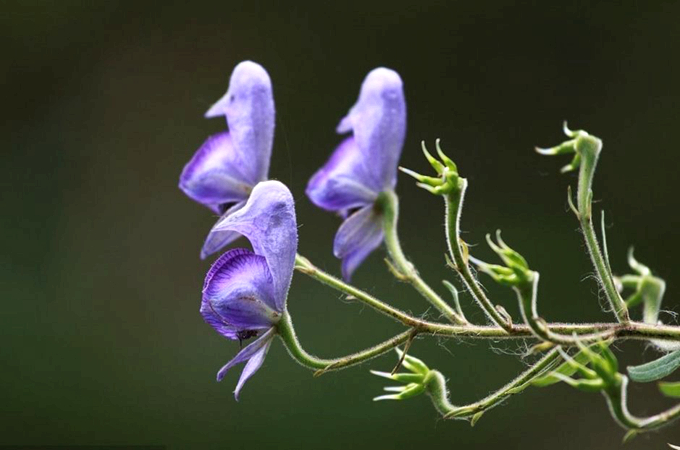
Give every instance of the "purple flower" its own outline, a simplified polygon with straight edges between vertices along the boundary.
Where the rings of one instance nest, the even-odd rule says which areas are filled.
[[[224,218],[243,208],[254,186],[259,182],[267,180],[274,134],[275,112],[271,81],[265,69],[257,63],[245,60],[234,68],[226,94],[207,111],[206,118],[225,116],[229,130],[210,136],[196,152],[181,174],[179,186],[190,198],[206,206]],[[218,251],[239,237],[239,233],[212,228],[200,253],[202,258]]]
[[[220,220],[215,226],[215,230],[235,232],[246,237],[251,243],[253,250],[233,249],[225,253],[213,264],[206,277],[203,289],[203,296],[200,311],[205,321],[223,336],[233,340],[243,341],[254,337],[258,338],[243,349],[217,373],[217,380],[221,381],[228,370],[235,365],[245,362],[245,366],[234,392],[236,400],[243,385],[261,366],[276,333],[275,326],[285,312],[287,295],[292,278],[297,247],[297,228],[293,198],[287,187],[278,181],[266,181],[256,185],[244,207]]]
[[[339,213],[345,218],[336,235],[334,245],[334,255],[342,260],[343,277],[348,280],[356,268],[383,241],[382,216],[375,203],[380,193],[395,188],[398,162],[404,141],[406,128],[406,108],[401,78],[394,70],[378,68],[371,71],[363,82],[358,101],[341,121],[337,128],[338,133],[352,132],[351,136],[342,141],[328,161],[309,181],[306,192],[313,203],[324,209]]]

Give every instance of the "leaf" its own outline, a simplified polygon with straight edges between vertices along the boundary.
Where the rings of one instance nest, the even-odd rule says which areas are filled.
[[[543,377],[536,379],[532,382],[533,385],[539,387],[545,387],[563,381],[552,374],[557,373],[567,376],[573,375],[578,370],[573,365],[565,361],[549,374]],[[571,358],[584,366],[590,362],[587,355],[580,351]],[[597,345],[590,348],[598,354],[601,350]]]
[[[637,366],[629,366],[627,369],[631,379],[637,382],[649,382],[658,380],[674,372],[680,365],[680,350],[677,350],[653,361]]]
[[[667,397],[680,398],[680,382],[660,382],[658,385],[660,392]]]

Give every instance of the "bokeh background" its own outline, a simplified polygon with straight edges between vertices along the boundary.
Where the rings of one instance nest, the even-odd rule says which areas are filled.
[[[418,142],[438,138],[471,183],[463,219],[464,236],[480,259],[493,259],[483,237],[497,228],[542,274],[540,309],[551,320],[605,320],[574,218],[566,209],[566,187],[577,179],[557,172],[567,160],[539,157],[531,149],[560,142],[562,120],[600,136],[606,142],[595,186],[596,207],[606,209],[611,258],[616,273],[626,272],[625,249],[635,243],[639,259],[669,281],[665,320],[673,321],[672,311],[679,311],[677,270],[680,115],[680,2],[657,2],[384,2],[80,2],[68,1],[3,1],[0,8],[2,106],[0,188],[0,444],[162,444],[171,449],[270,448],[314,449],[444,447],[449,448],[616,449],[623,433],[608,415],[603,398],[558,386],[545,390],[531,389],[485,415],[476,426],[440,420],[425,396],[405,402],[370,402],[386,383],[368,374],[368,369],[391,369],[397,358],[388,355],[367,365],[314,379],[275,343],[262,370],[248,383],[238,404],[231,395],[240,370],[215,383],[215,373],[238,349],[203,323],[198,312],[202,280],[210,262],[198,260],[200,244],[216,217],[184,196],[176,187],[181,167],[209,134],[225,129],[223,120],[203,120],[202,113],[225,92],[233,65],[250,58],[266,66],[274,82],[277,126],[271,176],[289,185],[297,200],[301,252],[332,273],[340,269],[330,250],[339,219],[313,207],[303,194],[306,182],[340,140],[333,128],[355,100],[363,76],[380,64],[396,69],[403,76],[408,104],[408,134],[401,165],[427,172]],[[307,349],[321,356],[337,356],[375,343],[400,330],[396,324],[297,273],[288,302],[300,337]],[[444,341],[418,339],[411,351],[448,375],[453,401],[463,404],[483,396],[522,369],[521,344]],[[442,204],[402,176],[397,190],[402,198],[401,236],[407,253],[433,285],[455,276],[445,267]],[[411,289],[391,279],[378,252],[356,273],[355,283],[415,314],[426,313],[426,305]],[[630,394],[633,413],[650,413],[670,404],[651,387],[635,387]],[[627,444],[630,449],[663,449],[667,442],[680,442],[677,425]],[[656,354],[638,344],[624,344],[623,363],[647,360]],[[491,296],[518,317],[514,296],[486,282]],[[467,296],[462,300],[472,318],[483,320]]]

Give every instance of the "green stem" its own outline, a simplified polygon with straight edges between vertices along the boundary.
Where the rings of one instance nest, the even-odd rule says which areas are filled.
[[[482,310],[485,312],[489,319],[499,326],[506,330],[510,330],[512,326],[498,311],[487,297],[480,284],[473,274],[469,265],[467,256],[463,251],[460,238],[460,219],[462,212],[462,206],[465,193],[467,186],[467,181],[460,177],[458,189],[454,189],[445,195],[446,221],[446,238],[449,251],[455,265],[455,269],[459,274],[468,290]]]
[[[318,358],[306,352],[302,347],[297,338],[290,315],[286,312],[277,325],[278,334],[286,347],[290,355],[298,362],[305,367],[318,370],[314,375],[320,375],[328,371],[338,370],[362,363],[368,360],[381,355],[391,350],[401,344],[415,337],[416,333],[413,329],[401,333],[379,344],[364,350],[343,357],[330,359]]]
[[[509,330],[496,326],[462,325],[450,325],[421,320],[393,307],[361,290],[319,269],[303,256],[296,255],[296,269],[317,280],[333,288],[350,296],[408,327],[417,329],[418,334],[460,338],[479,339],[508,339],[529,338],[534,336],[532,331],[528,326],[520,324],[515,325]],[[601,332],[610,331],[613,339],[635,339],[639,340],[660,339],[669,341],[680,342],[680,326],[649,324],[637,322],[627,323],[592,323],[580,324],[558,323],[546,323],[547,327],[554,332],[567,335],[575,333],[579,335],[586,335]]]
[[[589,135],[577,137],[576,149],[581,157],[577,197],[578,216],[584,235],[587,248],[598,277],[602,285],[608,301],[619,322],[626,322],[630,321],[628,310],[615,285],[613,276],[601,251],[592,219],[592,186],[596,167],[602,145],[601,140]]]
[[[612,329],[586,335],[579,335],[578,337],[561,335],[554,332],[539,315],[537,311],[537,292],[540,273],[532,271],[528,282],[519,286],[514,289],[518,297],[521,315],[524,321],[536,337],[545,341],[553,343],[558,345],[569,346],[578,344],[578,342],[585,343],[609,339],[615,333]]]
[[[627,406],[627,394],[628,378],[623,375],[619,375],[620,379],[618,383],[604,390],[603,393],[607,401],[611,414],[622,427],[640,432],[645,432],[660,428],[669,424],[680,417],[680,404],[674,406],[660,413],[647,417],[637,417],[630,413]]]
[[[406,257],[401,246],[397,231],[399,214],[399,199],[395,192],[390,190],[382,193],[378,199],[378,203],[382,208],[384,221],[383,226],[386,246],[392,261],[396,267],[398,276],[401,280],[409,283],[431,304],[447,318],[451,322],[457,324],[465,324],[468,322],[462,317],[429,286],[420,276],[416,268]]]
[[[446,418],[454,418],[456,419],[465,418],[477,416],[482,413],[502,403],[505,399],[519,391],[534,379],[542,375],[553,367],[562,358],[556,349],[552,349],[538,361],[505,386],[486,397],[476,402],[467,405],[459,406],[454,405],[449,401],[446,381],[442,374],[437,371],[431,371],[433,376],[427,387],[429,395],[436,409]]]

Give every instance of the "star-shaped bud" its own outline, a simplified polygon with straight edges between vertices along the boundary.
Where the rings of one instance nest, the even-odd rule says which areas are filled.
[[[505,265],[489,264],[470,256],[470,261],[474,263],[481,271],[486,273],[491,276],[494,280],[500,284],[512,287],[518,287],[522,285],[530,284],[533,280],[535,275],[529,268],[528,264],[525,258],[517,252],[511,248],[502,240],[500,230],[498,230],[496,234],[497,243],[494,243],[490,235],[486,236],[488,244],[499,256]]]
[[[596,351],[580,342],[577,342],[580,351],[579,354],[587,361],[583,364],[570,356],[560,349],[564,361],[582,377],[575,379],[569,376],[559,372],[553,372],[553,376],[573,387],[585,392],[598,392],[620,388],[623,382],[623,376],[618,371],[619,365],[616,357],[610,349],[606,342],[600,342],[596,344],[597,348]]]
[[[602,141],[583,130],[570,130],[565,120],[563,126],[563,130],[566,136],[570,138],[569,140],[550,148],[542,148],[536,147],[535,149],[539,154],[549,156],[569,154],[574,154],[572,161],[560,169],[563,174],[577,169],[581,166],[583,158],[590,160],[597,157],[602,147]]]
[[[408,372],[396,373],[392,373],[376,371],[371,371],[372,374],[404,384],[399,386],[389,386],[383,389],[388,392],[393,392],[393,394],[382,395],[374,398],[373,401],[390,400],[404,400],[422,394],[426,389],[431,377],[431,371],[423,361],[409,355],[404,354],[398,347],[396,351],[401,362],[401,366],[409,371]]]
[[[403,167],[399,167],[400,170],[418,181],[416,185],[436,195],[445,195],[453,191],[462,189],[465,180],[459,176],[457,166],[442,150],[440,146],[440,140],[436,139],[436,145],[437,154],[440,159],[435,158],[427,149],[424,140],[421,144],[424,155],[437,174],[437,177],[422,175],[409,169]]]

